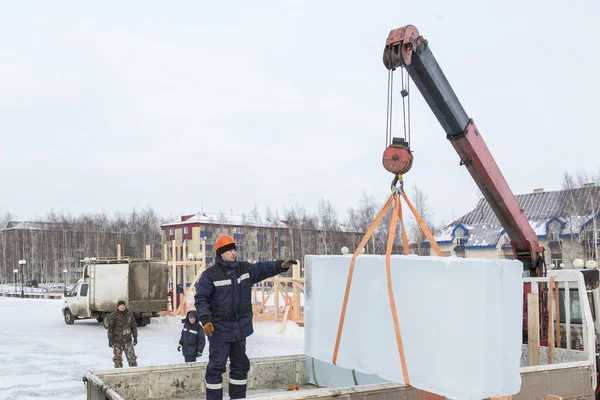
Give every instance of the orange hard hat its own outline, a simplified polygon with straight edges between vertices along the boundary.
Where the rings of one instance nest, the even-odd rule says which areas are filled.
[[[215,244],[216,252],[219,255],[225,252],[236,248],[235,242],[233,238],[231,236],[227,235],[220,235],[216,240]]]

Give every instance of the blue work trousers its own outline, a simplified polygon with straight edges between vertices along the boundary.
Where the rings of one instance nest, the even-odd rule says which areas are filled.
[[[250,367],[250,363],[246,353],[246,338],[239,341],[229,342],[210,341],[209,350],[209,360],[206,372],[206,400],[221,400],[223,396],[222,374],[226,372],[226,364],[228,359],[230,360],[229,383],[229,395],[231,399],[240,399],[246,397],[247,377]]]

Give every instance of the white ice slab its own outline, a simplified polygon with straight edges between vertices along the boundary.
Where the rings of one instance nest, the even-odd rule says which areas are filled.
[[[485,398],[518,394],[521,385],[520,368],[522,333],[522,302],[523,296],[522,263],[518,261],[406,256],[392,256],[392,283],[411,386],[456,400]],[[389,302],[385,269],[385,256],[362,255],[357,258],[337,362],[338,366],[367,374],[375,374],[384,379],[397,382],[404,382]],[[305,354],[331,364],[351,257],[347,256],[306,256],[305,261]]]

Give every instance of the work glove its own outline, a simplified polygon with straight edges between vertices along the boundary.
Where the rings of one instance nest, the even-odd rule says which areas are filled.
[[[197,352],[197,357],[201,357],[203,352],[203,349],[198,349]]]
[[[114,344],[113,339],[109,339],[109,343],[108,344],[110,348],[113,348]]]
[[[177,349],[178,352],[181,352],[182,344],[178,344]]]
[[[292,264],[295,265],[298,263],[296,260],[284,260],[281,265],[281,268],[287,270]]]
[[[204,334],[205,333],[208,337],[212,336],[214,331],[214,327],[212,322],[208,322],[203,325]]]
[[[133,345],[136,346],[138,342],[137,337],[137,336],[133,338]]]

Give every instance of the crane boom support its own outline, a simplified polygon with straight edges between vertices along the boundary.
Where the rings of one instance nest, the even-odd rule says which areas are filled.
[[[383,58],[384,64],[389,71],[405,65],[409,74],[446,133],[447,137],[460,157],[460,164],[465,166],[481,191],[511,240],[514,256],[523,262],[526,270],[537,269],[540,276],[543,248],[539,246],[537,236],[530,224],[474,123],[468,116],[433,55],[426,41],[414,26],[409,25],[402,28],[391,31],[387,40]]]

